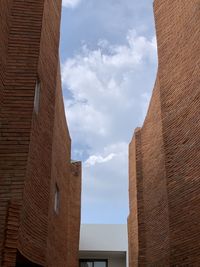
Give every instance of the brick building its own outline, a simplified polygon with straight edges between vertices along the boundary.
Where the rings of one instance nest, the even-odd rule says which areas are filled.
[[[130,145],[129,163],[129,176],[130,214],[128,219],[129,229],[129,238],[130,266],[157,266],[161,267],[168,266],[200,266],[200,142],[200,22],[200,0],[154,0],[154,6],[158,46],[158,71],[155,86],[147,115],[142,128],[136,129]]]
[[[65,117],[61,85],[59,62],[59,35],[61,11],[61,0],[0,0],[0,7],[0,142],[0,267],[29,266],[78,267],[78,251],[80,220],[81,166],[81,162],[71,162],[71,142]]]

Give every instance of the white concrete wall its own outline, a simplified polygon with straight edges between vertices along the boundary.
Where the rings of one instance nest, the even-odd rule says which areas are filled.
[[[80,250],[95,251],[127,251],[128,249],[127,225],[121,224],[116,225],[110,224],[83,224],[82,226],[81,224],[80,246]]]
[[[93,224],[81,224],[80,245],[79,249],[80,251],[80,258],[87,259],[108,259],[108,267],[124,267],[128,266],[128,242],[127,229],[127,225]]]

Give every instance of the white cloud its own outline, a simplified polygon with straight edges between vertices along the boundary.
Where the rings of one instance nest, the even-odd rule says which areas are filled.
[[[135,127],[141,124],[144,118],[153,86],[157,59],[156,42],[155,37],[149,39],[144,36],[139,36],[134,30],[130,30],[127,34],[127,43],[123,45],[111,45],[108,41],[104,40],[99,41],[98,47],[92,50],[83,45],[82,51],[74,57],[66,61],[62,66],[62,76],[64,88],[72,97],[70,99],[66,97],[65,102],[67,116],[70,132],[76,148],[76,155],[83,155],[83,150],[87,149],[88,156],[83,165],[83,203],[93,206],[106,200],[115,203],[127,201],[128,187],[128,176],[127,153],[128,145]]]
[[[64,7],[70,8],[74,8],[78,6],[80,4],[81,0],[63,0],[62,4],[63,4]]]
[[[147,97],[143,96],[149,96],[152,88],[152,73],[150,68],[156,63],[156,51],[155,38],[149,40],[143,36],[138,36],[134,30],[128,32],[127,37],[127,45],[110,46],[105,40],[96,50],[90,50],[84,45],[82,52],[73,58],[67,60],[62,67],[62,74],[63,84],[70,92],[72,99],[65,99],[65,102],[70,131],[74,139],[82,143],[87,143],[89,147],[96,148],[104,146],[114,142],[126,140],[130,137],[130,133],[137,124],[141,124],[146,110]]]
[[[86,163],[86,166],[89,167],[94,165],[98,163],[104,163],[109,161],[112,160],[115,155],[114,153],[110,153],[112,154],[107,155],[109,156],[103,157],[100,155],[93,155],[88,158],[85,163]]]

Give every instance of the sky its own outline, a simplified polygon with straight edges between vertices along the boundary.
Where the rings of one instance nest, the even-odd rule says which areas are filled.
[[[81,217],[82,223],[110,223],[115,224],[126,223],[129,211],[128,196],[128,146],[130,142],[135,128],[142,125],[148,106],[155,80],[157,69],[157,51],[153,11],[153,0],[63,0],[60,48],[63,93],[67,120],[72,140],[72,159],[82,161],[82,204]]]

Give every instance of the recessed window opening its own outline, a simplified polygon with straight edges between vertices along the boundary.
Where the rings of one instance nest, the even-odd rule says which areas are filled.
[[[40,83],[39,79],[37,79],[35,87],[35,91],[34,102],[34,109],[36,113],[37,115],[39,110],[39,105],[40,91]]]
[[[60,193],[57,183],[55,186],[54,204],[54,211],[58,214],[59,213],[60,205]]]

